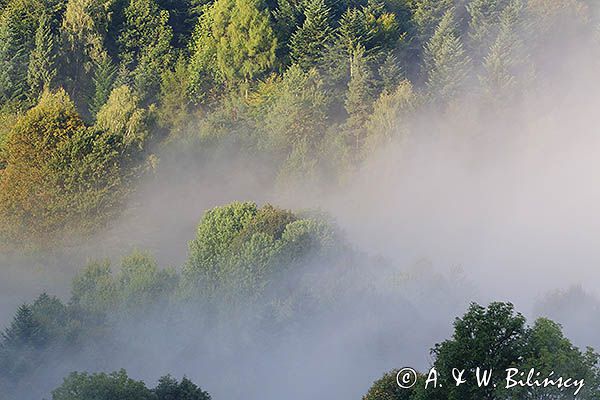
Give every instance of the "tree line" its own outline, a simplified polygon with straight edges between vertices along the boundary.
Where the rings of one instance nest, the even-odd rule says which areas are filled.
[[[5,0],[0,3],[0,221],[2,242],[38,245],[65,237],[76,238],[97,230],[117,215],[141,178],[160,167],[157,148],[176,141],[182,150],[201,156],[224,144],[244,153],[273,160],[273,179],[287,183],[297,179],[341,178],[378,147],[414,132],[414,121],[425,109],[466,118],[470,113],[459,105],[466,97],[489,105],[495,114],[512,105],[535,85],[537,77],[557,66],[544,60],[547,48],[560,48],[568,59],[569,42],[597,35],[598,21],[593,2],[585,0],[210,0]]]

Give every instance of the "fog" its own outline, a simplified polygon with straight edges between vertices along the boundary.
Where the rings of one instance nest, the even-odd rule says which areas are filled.
[[[187,242],[193,238],[196,225],[206,209],[238,200],[272,204],[291,209],[320,209],[333,217],[352,247],[365,255],[357,270],[342,278],[346,293],[327,310],[303,321],[301,325],[278,335],[247,325],[247,316],[235,315],[218,326],[206,326],[191,308],[188,321],[171,324],[160,314],[147,316],[145,322],[121,321],[109,342],[120,344],[108,349],[99,342],[77,355],[57,355],[51,371],[42,370],[34,380],[40,386],[35,395],[45,395],[71,370],[110,371],[125,367],[132,377],[154,382],[160,375],[188,376],[216,399],[250,399],[361,398],[373,381],[389,369],[410,366],[424,370],[432,360],[428,349],[451,334],[453,319],[464,312],[469,302],[510,301],[529,318],[545,314],[564,324],[566,333],[578,345],[600,347],[597,331],[600,272],[600,186],[597,179],[600,168],[600,70],[598,53],[583,51],[589,43],[581,41],[569,54],[568,61],[548,50],[547,59],[561,62],[558,67],[540,71],[539,84],[509,109],[492,109],[467,95],[460,107],[443,113],[425,108],[410,135],[373,154],[341,184],[274,186],[274,177],[268,162],[222,150],[203,160],[166,156],[156,175],[146,180],[120,220],[77,249],[19,262],[6,258],[0,270],[0,323],[6,327],[17,306],[44,291],[67,300],[71,278],[87,259],[107,257],[115,260],[135,248],[148,249],[164,267],[180,267],[187,257]],[[558,290],[584,291],[585,295],[568,297],[562,308],[551,302]],[[339,284],[335,273],[326,273],[315,285]],[[327,270],[328,265],[312,265],[317,274]],[[596,325],[583,322],[590,317]]]

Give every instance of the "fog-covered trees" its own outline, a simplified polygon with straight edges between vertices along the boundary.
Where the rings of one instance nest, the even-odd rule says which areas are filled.
[[[180,382],[169,376],[165,376],[159,379],[158,385],[153,389],[148,389],[144,382],[131,379],[125,370],[120,370],[108,374],[104,373],[91,374],[74,372],[64,379],[63,384],[52,392],[52,400],[87,400],[91,398],[98,400],[211,400],[210,395],[202,390],[188,379],[184,377]]]
[[[403,122],[393,123],[399,84],[420,100],[420,107],[403,107],[401,120],[410,120],[425,108],[432,112],[452,110],[477,117],[459,104],[470,99],[505,111],[535,89],[538,73],[560,68],[562,62],[548,61],[549,54],[558,54],[568,63],[571,46],[597,34],[598,15],[585,0],[548,0],[388,1],[372,0],[357,2],[318,0],[301,1],[219,0],[213,2],[160,0],[4,0],[0,14],[0,132],[13,130],[11,124],[39,105],[44,89],[53,92],[65,90],[83,124],[56,163],[72,162],[73,173],[50,184],[56,192],[65,183],[70,197],[87,199],[77,201],[80,220],[68,225],[90,233],[103,226],[82,218],[94,207],[118,216],[123,199],[135,192],[136,183],[150,150],[174,142],[190,153],[208,152],[225,145],[249,157],[272,160],[275,182],[322,180],[341,181],[385,141],[371,139],[399,136],[385,129],[402,130],[402,138],[410,135],[412,128]],[[0,168],[10,175],[8,135],[0,133]],[[32,175],[33,163],[22,164],[24,175]],[[5,227],[0,221],[0,231],[18,230],[21,225]],[[56,230],[40,229],[57,239],[58,224]],[[125,130],[117,134],[111,124]],[[81,183],[93,176],[94,183]],[[162,165],[152,158],[152,167]],[[116,122],[107,116],[115,112]],[[65,229],[66,237],[76,237]]]

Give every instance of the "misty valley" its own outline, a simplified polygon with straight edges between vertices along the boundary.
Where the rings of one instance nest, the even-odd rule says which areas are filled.
[[[594,184],[599,166],[600,1],[591,0],[0,0],[0,400],[293,400],[297,399],[428,400],[600,400],[600,249],[600,187]]]

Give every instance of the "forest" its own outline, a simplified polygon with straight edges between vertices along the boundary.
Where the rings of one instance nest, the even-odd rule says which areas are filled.
[[[368,198],[354,209],[347,205],[360,196],[400,188],[382,159],[408,163],[409,189],[397,196],[403,201],[423,189],[412,180],[443,179],[456,164],[435,163],[452,154],[471,154],[464,164],[478,170],[484,161],[521,176],[520,164],[497,155],[510,146],[527,147],[508,133],[521,130],[569,131],[593,126],[600,59],[600,4],[587,0],[0,0],[0,282],[0,302],[12,295],[12,282],[27,282],[25,265],[44,277],[22,294],[0,336],[0,399],[105,400],[198,400],[362,396],[363,400],[540,399],[600,399],[600,355],[579,336],[569,339],[575,314],[567,310],[579,301],[597,318],[600,301],[576,287],[538,299],[535,315],[517,312],[517,303],[472,295],[470,276],[463,280],[459,267],[444,276],[424,261],[407,261],[398,254],[410,247],[383,251],[359,245],[355,232],[373,225],[381,236],[394,236],[384,228],[404,202],[378,206]],[[530,388],[479,387],[471,382],[456,388],[448,378],[458,365],[467,369],[524,367],[585,379],[585,387],[576,397],[566,390]],[[361,364],[360,378],[342,382],[326,374],[339,366],[328,360],[306,376],[301,364],[330,351],[346,364]],[[408,214],[436,198],[447,198],[443,214],[471,215],[452,207],[452,197],[463,200],[459,189],[415,200],[399,220],[413,231],[402,238],[420,235]],[[396,374],[404,366],[399,356],[420,360],[417,386],[406,391],[397,385]],[[444,386],[431,391],[422,384],[431,365],[440,372]],[[465,201],[465,209],[503,220],[510,218]],[[400,342],[412,340],[427,359],[397,348]],[[472,185],[484,187],[499,176],[495,170]],[[244,198],[238,194],[278,192],[278,196]],[[507,200],[502,194],[481,198],[495,205]],[[569,125],[550,119],[568,110]],[[560,180],[564,176],[540,163],[540,169]],[[347,359],[343,349],[358,345],[362,349]],[[543,161],[549,148],[533,142]],[[549,316],[572,322],[568,330]],[[543,204],[555,205],[553,196],[544,194]],[[528,232],[526,223],[510,229]],[[343,389],[321,392],[332,385]],[[352,225],[343,218],[352,212]]]

